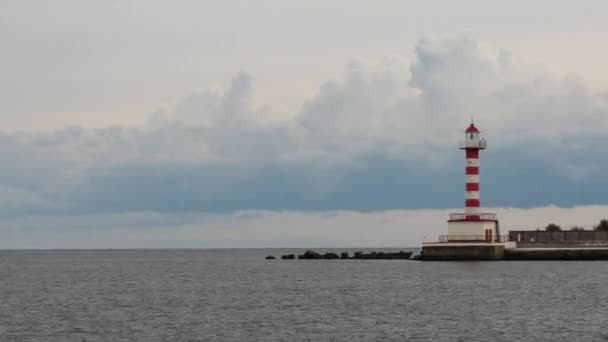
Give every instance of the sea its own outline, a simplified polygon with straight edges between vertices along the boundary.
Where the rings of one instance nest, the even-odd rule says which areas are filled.
[[[284,341],[608,341],[608,261],[563,261],[427,262],[396,260],[266,260],[264,256],[303,253],[304,249],[159,249],[151,250],[0,250],[0,341]],[[395,251],[400,249],[370,248],[351,249],[333,248],[316,251]]]

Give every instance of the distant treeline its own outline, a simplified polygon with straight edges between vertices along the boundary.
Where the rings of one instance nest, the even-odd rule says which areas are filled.
[[[602,219],[598,224],[594,226],[592,230],[599,231],[608,231],[608,219]],[[554,223],[549,223],[545,228],[546,231],[561,231],[564,229],[558,225]],[[584,228],[580,226],[574,226],[569,229],[571,231],[585,231],[585,228]],[[536,229],[539,230],[541,229]]]

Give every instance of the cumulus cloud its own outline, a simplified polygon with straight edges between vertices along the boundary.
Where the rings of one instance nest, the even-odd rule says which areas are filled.
[[[486,134],[490,148],[482,154],[482,205],[527,207],[554,204],[562,206],[606,203],[605,194],[608,184],[603,174],[608,164],[604,151],[608,145],[604,132],[608,127],[608,105],[605,98],[590,91],[582,79],[569,75],[558,77],[538,66],[527,65],[508,52],[492,50],[467,35],[422,39],[415,48],[412,59],[392,55],[374,63],[360,59],[350,62],[342,79],[328,81],[296,112],[282,120],[264,120],[272,111],[272,105],[256,105],[252,77],[240,72],[226,89],[190,93],[171,109],[152,114],[148,123],[138,127],[117,126],[100,129],[67,128],[48,132],[5,132],[0,135],[0,158],[6,162],[0,170],[0,204],[0,216],[7,218],[34,215],[90,215],[129,212],[228,212],[244,209],[277,210],[354,210],[367,211],[407,208],[450,208],[462,204],[462,156],[456,144],[472,114]]]

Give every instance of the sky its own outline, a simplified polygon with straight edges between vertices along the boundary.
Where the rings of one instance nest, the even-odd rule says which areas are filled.
[[[606,1],[458,1],[373,1],[369,0],[301,1],[116,1],[90,2],[63,0],[49,2],[0,0],[0,139],[0,248],[257,247],[374,246],[416,246],[445,232],[448,213],[461,211],[464,200],[464,155],[457,147],[472,116],[488,142],[488,149],[481,154],[481,205],[500,214],[501,227],[532,230],[552,222],[590,227],[607,215],[608,119],[608,45],[608,23],[602,15],[608,10]]]

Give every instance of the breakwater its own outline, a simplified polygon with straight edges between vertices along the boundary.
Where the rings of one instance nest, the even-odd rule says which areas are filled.
[[[347,252],[336,253],[332,252],[328,252],[322,254],[308,249],[305,253],[299,255],[291,254],[282,255],[281,260],[296,260],[294,259],[303,260],[410,260],[412,255],[412,251],[386,252],[377,252],[373,251],[369,253],[360,252],[355,252],[352,256]],[[276,257],[269,255],[264,259],[271,260],[277,259]]]

